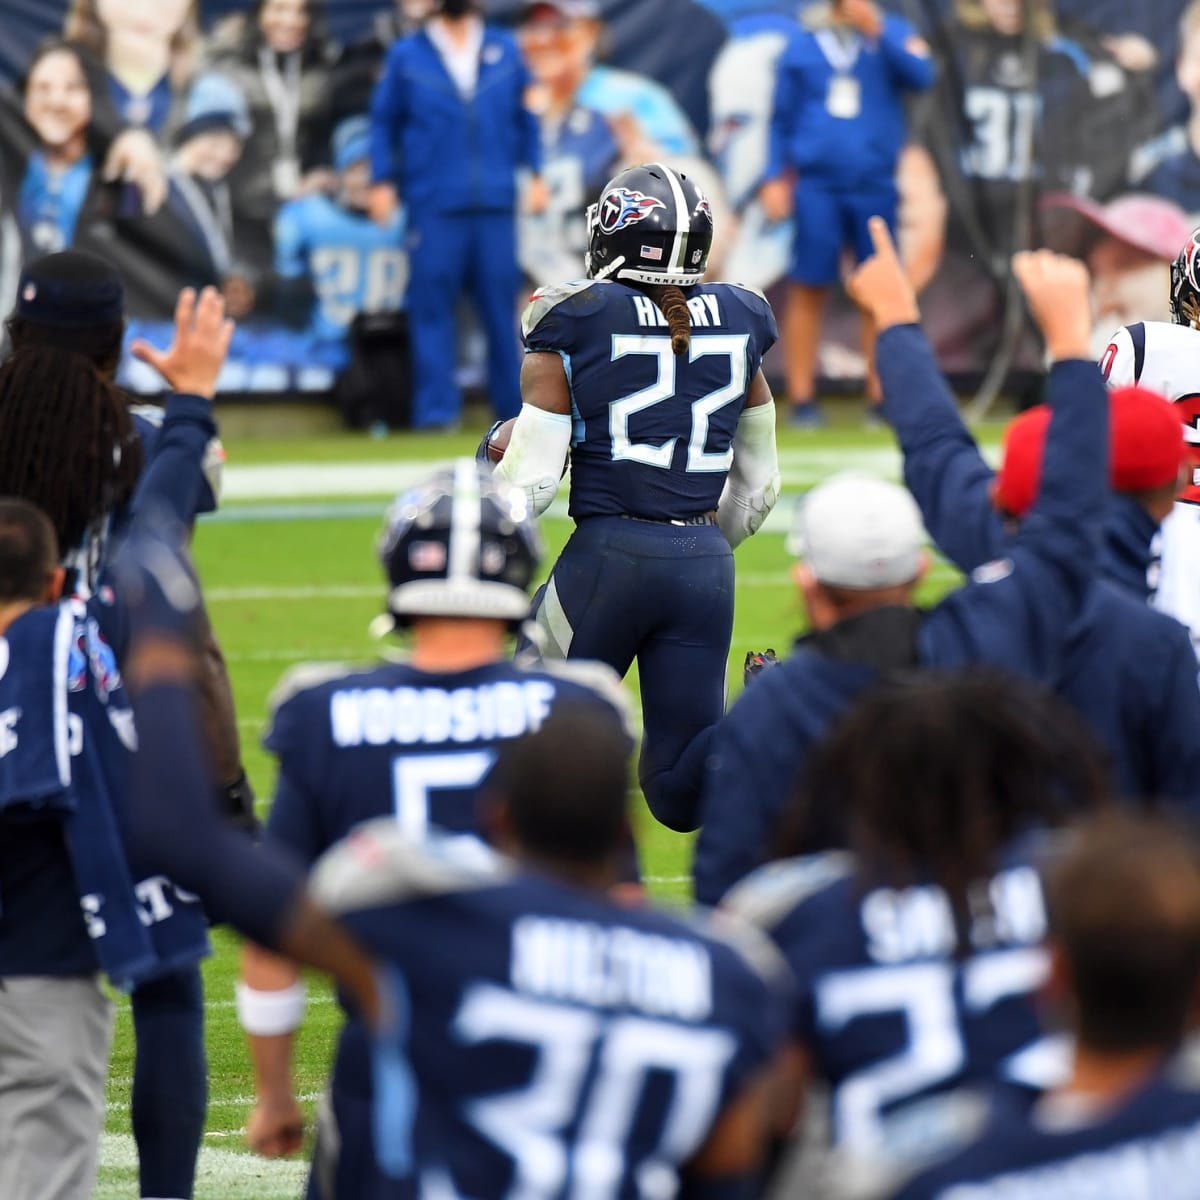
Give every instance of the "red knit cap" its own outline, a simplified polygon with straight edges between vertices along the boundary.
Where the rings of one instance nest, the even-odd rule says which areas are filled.
[[[1155,392],[1138,387],[1116,389],[1109,393],[1110,447],[1110,487],[1117,492],[1135,492],[1164,486],[1176,479],[1186,452],[1182,426],[1172,404]],[[1005,434],[1003,462],[996,478],[993,499],[998,508],[1021,517],[1032,507],[1038,492],[1046,434],[1052,412],[1045,404],[1028,409],[1009,424]]]

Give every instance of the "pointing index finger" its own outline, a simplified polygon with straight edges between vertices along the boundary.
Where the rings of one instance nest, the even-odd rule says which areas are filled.
[[[878,215],[870,218],[868,226],[875,253],[879,258],[893,260],[897,258],[895,245],[886,220]]]

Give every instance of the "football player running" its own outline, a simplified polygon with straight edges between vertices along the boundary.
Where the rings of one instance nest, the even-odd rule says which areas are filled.
[[[1186,484],[1162,526],[1161,563],[1149,580],[1155,606],[1188,626],[1194,647],[1200,656],[1200,228],[1195,229],[1171,266],[1170,322],[1147,321],[1121,327],[1114,334],[1099,364],[1111,388],[1136,384],[1157,391],[1176,404],[1189,446],[1191,464]]]
[[[777,338],[776,319],[761,292],[731,283],[702,283],[713,235],[710,206],[694,180],[667,165],[652,163],[629,168],[613,178],[588,213],[587,278],[536,291],[523,316],[522,406],[497,473],[525,490],[538,514],[551,504],[568,451],[572,470],[569,511],[577,526],[534,605],[543,656],[599,659],[623,675],[638,662],[644,726],[640,781],[654,816],[673,829],[693,830],[704,739],[697,736],[722,716],[734,601],[733,548],[760,528],[780,490],[773,399],[760,367],[763,356]]]
[[[411,633],[411,655],[361,669],[332,665],[300,667],[279,686],[266,745],[280,760],[279,779],[265,839],[310,864],[360,822],[386,816],[413,843],[434,829],[467,842],[467,853],[479,853],[484,829],[476,800],[504,743],[538,728],[559,705],[569,702],[624,712],[624,691],[610,669],[594,663],[559,663],[537,670],[510,661],[507,638],[529,614],[528,588],[541,557],[540,539],[523,493],[481,471],[476,461],[464,458],[398,499],[389,512],[379,551],[389,584],[386,627]],[[239,1017],[249,1036],[259,1100],[246,1125],[251,1147],[267,1155],[288,1154],[301,1146],[302,1122],[291,1081],[292,1035],[304,1016],[304,992],[296,965],[249,944],[238,994]],[[343,1028],[327,1104],[322,1111],[309,1196],[342,1199],[377,1194],[371,1126],[372,1080],[365,1026],[353,1015]]]

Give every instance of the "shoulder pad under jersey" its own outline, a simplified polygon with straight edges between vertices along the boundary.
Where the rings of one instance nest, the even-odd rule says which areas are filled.
[[[529,664],[517,663],[522,669],[542,672],[589,689],[616,711],[627,734],[632,738],[636,737],[631,700],[629,694],[616,672],[605,663],[588,659],[558,660],[551,659]]]
[[[286,702],[303,692],[348,675],[358,673],[366,669],[361,665],[338,663],[309,662],[297,664],[286,671],[268,698],[268,713],[273,716]]]
[[[734,887],[721,904],[745,920],[763,929],[772,929],[800,903],[851,873],[853,866],[853,856],[844,852],[828,852],[770,863],[758,869]]]
[[[600,307],[603,301],[603,281],[583,279],[542,287],[534,292],[522,314],[521,325],[523,337],[528,338],[549,313],[565,303],[572,301],[572,316],[594,311]],[[590,296],[588,290],[594,290]]]
[[[513,864],[471,835],[431,835],[419,843],[405,836],[392,816],[372,820],[355,828],[348,837],[331,848],[316,862],[309,880],[308,892],[321,908],[332,914],[388,905],[418,898],[484,888],[504,882],[516,872]]]

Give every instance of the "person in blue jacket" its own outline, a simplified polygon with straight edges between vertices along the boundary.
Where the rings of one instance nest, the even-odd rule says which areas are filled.
[[[794,31],[778,61],[766,167],[759,198],[769,221],[793,217],[794,235],[789,291],[782,332],[791,422],[800,427],[819,425],[824,419],[814,394],[821,315],[829,288],[838,282],[842,251],[849,246],[860,262],[872,252],[866,221],[873,215],[883,215],[894,232],[897,218],[896,168],[906,133],[904,93],[930,88],[936,75],[928,46],[905,20],[883,12],[870,0],[833,0],[825,21]],[[868,396],[873,399],[877,388],[871,365],[873,332],[864,326],[868,363]]]
[[[978,663],[997,666],[1048,683],[1062,674],[1069,630],[1092,590],[1104,486],[1108,439],[1108,405],[1102,377],[1089,356],[1088,274],[1081,264],[1046,252],[1016,255],[1012,266],[1051,350],[1053,419],[1046,443],[1042,485],[1034,508],[998,558],[926,613],[915,608],[913,594],[927,567],[920,517],[912,497],[901,487],[873,477],[842,474],[817,486],[798,513],[793,546],[805,559],[798,575],[813,632],[785,663],[761,673],[717,726],[707,747],[708,767],[701,802],[702,824],[693,867],[696,899],[711,904],[766,857],[782,807],[808,751],[861,691],[880,676],[911,667],[953,668]],[[914,293],[896,262],[897,286],[879,291],[873,313],[880,329],[914,324],[919,316]],[[906,353],[888,346],[880,348],[885,355]],[[877,237],[891,242],[882,222]]]
[[[1099,514],[1104,534],[1097,578],[1086,606],[1074,616],[1061,673],[1050,682],[1077,709],[1110,752],[1119,795],[1135,800],[1151,798],[1192,807],[1200,804],[1200,749],[1193,734],[1200,716],[1200,696],[1194,667],[1183,652],[1189,640],[1184,626],[1147,606],[1145,554],[1159,523],[1170,511],[1184,468],[1185,448],[1170,422],[1178,416],[1165,399],[1139,389],[1112,392],[1110,490],[1106,492]],[[1012,519],[1023,519],[1036,495],[1046,410],[1031,409],[1010,425],[1001,473],[992,472],[962,421],[926,341],[915,327],[888,328],[879,338],[884,417],[895,427],[904,455],[904,476],[932,539],[952,562],[967,573],[1008,552]],[[854,285],[865,303],[905,283],[887,244]]]
[[[507,419],[521,408],[515,310],[520,278],[516,255],[517,169],[524,166],[534,172],[526,203],[533,212],[544,209],[548,193],[540,176],[541,148],[538,120],[524,105],[530,78],[513,37],[485,26],[473,0],[442,0],[439,10],[421,30],[393,44],[372,101],[371,152],[372,171],[371,216],[383,225],[391,221],[399,201],[405,204],[409,230],[410,264],[409,312],[413,371],[413,426],[420,429],[454,426],[461,410],[461,394],[454,381],[456,353],[456,304],[468,284],[488,342],[488,390],[497,417]]]

